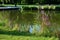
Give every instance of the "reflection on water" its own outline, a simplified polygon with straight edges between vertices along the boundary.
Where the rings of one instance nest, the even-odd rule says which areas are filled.
[[[58,28],[60,28],[60,18],[59,17],[60,17],[60,11],[53,11],[51,10],[51,11],[48,10],[48,11],[45,11],[43,10],[43,11],[36,11],[36,10],[31,10],[31,11],[26,10],[21,12],[21,13],[20,10],[8,10],[8,11],[5,11],[3,10],[3,11],[0,11],[0,29],[2,27],[3,30],[5,28],[7,30],[29,31],[29,32],[33,32],[31,30],[33,30],[36,31],[37,30],[37,31],[40,31],[41,30],[42,24],[43,23],[43,26],[47,26],[48,27],[47,24],[49,24],[49,27],[52,27],[55,30],[54,28],[56,28],[56,31],[57,29],[59,30]],[[2,25],[1,24],[4,24],[4,26]],[[49,23],[50,23],[50,24]],[[45,24],[46,24],[46,25]]]

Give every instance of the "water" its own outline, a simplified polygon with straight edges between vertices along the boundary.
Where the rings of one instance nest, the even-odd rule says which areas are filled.
[[[37,32],[40,32],[39,30],[41,30],[42,29],[42,27],[47,27],[47,28],[51,28],[51,30],[59,30],[60,31],[59,29],[60,28],[60,11],[53,11],[53,10],[49,11],[49,10],[45,11],[43,9],[41,12],[40,10],[25,10],[21,12],[20,10],[3,10],[3,11],[0,11],[0,24],[1,24],[0,29],[5,29],[5,30],[18,30],[18,31],[27,31],[27,32],[29,31],[31,33],[34,32],[32,30],[37,31]],[[3,23],[4,25],[2,25]],[[33,27],[31,28],[31,27]],[[52,28],[51,28],[52,27]]]

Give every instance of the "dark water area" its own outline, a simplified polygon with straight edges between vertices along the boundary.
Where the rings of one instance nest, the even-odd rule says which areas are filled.
[[[29,31],[31,33],[36,33],[40,32],[40,29],[41,31],[43,25],[44,29],[46,25],[50,30],[56,31],[54,30],[59,30],[60,32],[60,11],[53,10],[55,11],[51,10],[46,10],[48,11],[40,10],[25,10],[21,12],[20,10],[2,10],[4,11],[0,11],[0,29],[12,31],[16,30],[19,31]]]

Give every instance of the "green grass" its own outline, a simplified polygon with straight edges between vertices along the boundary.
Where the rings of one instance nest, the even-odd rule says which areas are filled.
[[[21,36],[9,35],[0,34],[0,40],[58,40],[58,38],[52,37],[44,37],[40,36],[42,37],[30,36]]]
[[[58,40],[58,38],[53,36],[52,37],[46,36],[48,37],[43,36],[39,36],[27,33],[28,32],[24,32],[14,31],[9,31],[1,30],[0,28],[0,40]]]

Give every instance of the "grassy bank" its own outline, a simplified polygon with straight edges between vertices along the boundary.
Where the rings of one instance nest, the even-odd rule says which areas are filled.
[[[0,40],[58,40],[58,38],[52,37],[44,37],[40,36],[42,37],[30,36],[19,36],[7,35],[0,34]]]
[[[46,36],[40,36],[34,35],[24,32],[12,31],[10,31],[0,30],[0,40],[58,40],[58,38],[54,36],[48,37],[50,36],[44,37]]]

